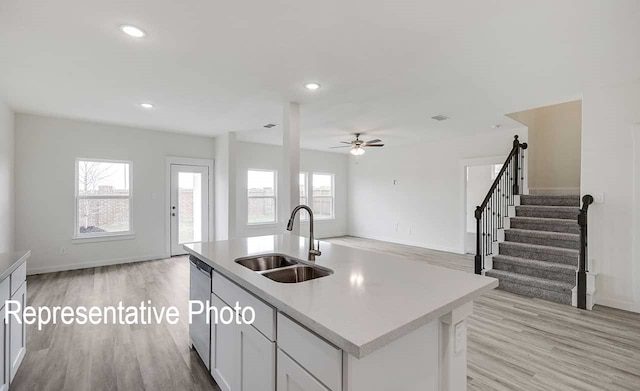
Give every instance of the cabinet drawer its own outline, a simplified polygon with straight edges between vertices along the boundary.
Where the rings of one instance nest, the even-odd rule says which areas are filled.
[[[11,279],[11,295],[15,294],[15,293],[26,280],[26,262],[24,262],[14,271],[11,274],[10,281]]]
[[[214,270],[213,275],[213,292],[228,305],[233,308],[237,301],[241,307],[249,306],[253,308],[255,312],[255,318],[253,326],[271,341],[275,341],[276,335],[275,328],[276,315],[275,309]]]
[[[4,280],[0,282],[0,308],[4,307],[6,301],[10,299],[11,295],[10,288],[10,279],[9,277],[4,279]]]
[[[338,391],[342,389],[342,350],[334,346],[281,313],[278,313],[278,327],[277,334],[278,346],[309,372],[333,391]]]
[[[286,354],[282,350],[278,349],[277,355],[278,359],[277,378],[277,391],[297,391],[301,390],[308,391],[331,391],[319,382],[304,369],[295,362]]]

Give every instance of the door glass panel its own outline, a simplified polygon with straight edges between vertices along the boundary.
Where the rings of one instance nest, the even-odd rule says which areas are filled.
[[[202,174],[189,172],[179,172],[178,201],[178,236],[179,244],[198,242],[202,241]]]

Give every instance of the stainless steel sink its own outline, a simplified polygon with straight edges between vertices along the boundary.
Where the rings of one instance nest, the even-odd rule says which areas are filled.
[[[254,271],[263,271],[295,265],[299,263],[298,261],[285,255],[277,254],[266,254],[262,255],[249,257],[237,259],[235,262]]]
[[[298,283],[330,275],[331,271],[309,266],[297,266],[293,267],[290,267],[263,273],[264,276],[272,280],[283,283]]]
[[[274,281],[284,283],[297,283],[327,276],[333,273],[332,270],[318,266],[309,261],[305,261],[282,254],[264,254],[254,256],[239,258],[235,262],[268,278]]]

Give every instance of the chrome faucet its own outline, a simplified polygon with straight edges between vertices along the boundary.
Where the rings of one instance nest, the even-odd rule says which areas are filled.
[[[289,231],[292,231],[296,214],[300,209],[304,209],[308,212],[309,216],[310,230],[309,243],[309,260],[315,260],[315,257],[321,255],[320,246],[319,240],[318,242],[318,249],[315,248],[314,231],[314,221],[312,209],[305,205],[297,205],[293,210],[286,229]]]

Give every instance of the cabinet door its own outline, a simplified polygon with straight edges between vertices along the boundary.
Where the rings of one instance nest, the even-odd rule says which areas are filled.
[[[5,306],[0,311],[0,391],[4,391],[8,390],[9,382],[9,373],[7,364],[8,350],[9,345],[8,340],[9,335],[8,332],[8,327],[4,321],[5,315]]]
[[[331,391],[318,381],[282,351],[278,349],[277,385],[278,391]]]
[[[22,321],[22,324],[18,323],[16,319],[12,315],[9,326],[9,336],[10,380],[12,382],[24,356],[26,351],[26,323]],[[12,299],[20,302],[22,312],[26,304],[26,282],[24,282],[22,286],[12,295]]]
[[[211,352],[210,356],[211,364],[211,374],[222,391],[235,391],[234,384],[235,384],[236,362],[236,326],[234,323],[227,325],[221,324],[216,324],[213,315],[210,322],[211,326]],[[211,294],[211,305],[220,309],[227,305],[214,294]]]
[[[236,391],[275,391],[276,351],[275,343],[271,341],[251,325],[243,324],[236,326],[237,333],[236,336],[236,350],[239,354],[236,370]]]

